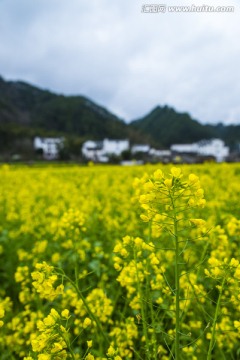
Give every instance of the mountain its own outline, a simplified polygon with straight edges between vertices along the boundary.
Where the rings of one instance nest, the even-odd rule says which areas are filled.
[[[167,106],[162,107],[158,106],[148,114],[144,117],[138,120],[133,121],[131,125],[134,129],[138,129],[142,133],[146,133],[150,135],[159,146],[166,147],[170,147],[171,144],[175,143],[188,143],[195,142],[202,139],[209,139],[215,136],[215,134],[212,128],[208,126],[205,126],[194,120],[186,113],[177,113],[174,109]]]
[[[158,147],[164,147],[168,148],[172,144],[192,143],[203,139],[220,138],[224,140],[229,145],[233,146],[238,142],[240,142],[240,125],[234,126],[235,125],[225,126],[221,124],[215,125],[202,125],[197,121],[192,119],[188,113],[178,113],[173,108],[166,106],[162,107],[158,106],[148,114],[142,118],[131,122],[130,126],[141,133],[150,136]]]
[[[82,136],[91,136],[95,138],[100,138],[104,136],[112,137],[117,133],[119,137],[125,137],[128,133],[126,124],[121,120],[102,107],[99,106],[90,100],[82,96],[71,96],[57,95],[45,90],[41,90],[36,87],[20,81],[14,82],[11,81],[7,82],[0,78],[0,124],[19,124],[17,126],[34,129],[43,129],[47,131],[53,131],[61,133],[74,134],[78,134]]]
[[[6,150],[12,152],[21,151],[21,144],[28,142],[28,147],[31,147],[32,138],[37,135],[42,136],[65,136],[70,142],[74,142],[78,154],[82,142],[86,139],[90,138],[96,140],[104,138],[130,138],[131,140],[140,142],[150,140],[145,136],[139,135],[137,130],[132,129],[122,120],[105,109],[84,96],[66,96],[53,93],[49,91],[40,89],[25,82],[19,81],[6,81],[0,77],[0,151]]]

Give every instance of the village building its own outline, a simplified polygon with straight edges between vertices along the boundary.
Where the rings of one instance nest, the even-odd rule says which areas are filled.
[[[54,160],[59,158],[59,152],[62,147],[63,149],[64,143],[64,138],[51,138],[35,137],[33,142],[33,146],[35,151],[41,151],[42,155],[45,160]]]
[[[95,141],[89,140],[83,143],[82,148],[82,155],[88,160],[90,160],[100,162],[107,162],[109,161],[109,157],[113,155],[117,156],[121,155],[123,151],[126,151],[130,149],[129,139],[120,140],[116,140],[108,139],[107,138],[102,141]]]
[[[172,158],[172,152],[170,150],[158,149],[151,148],[149,152],[149,156],[151,157],[153,161],[159,161],[164,163],[168,163],[171,162]]]
[[[223,162],[228,157],[229,153],[229,147],[225,146],[225,143],[220,139],[213,139],[209,140],[202,140],[196,143],[188,144],[175,144],[171,145],[171,150],[173,154],[179,154],[192,155],[204,157],[213,157],[218,162]]]
[[[132,154],[141,153],[149,153],[150,149],[150,145],[146,144],[135,144],[137,145],[133,145],[131,148],[131,150]]]

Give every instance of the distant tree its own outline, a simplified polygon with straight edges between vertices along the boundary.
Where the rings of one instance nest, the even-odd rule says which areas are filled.
[[[125,161],[131,160],[132,156],[132,155],[130,150],[125,150],[123,151],[122,151],[121,155],[121,159]]]

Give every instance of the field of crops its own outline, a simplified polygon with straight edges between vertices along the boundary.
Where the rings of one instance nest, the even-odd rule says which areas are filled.
[[[180,360],[240,359],[240,267],[239,263],[240,225],[240,164],[206,164],[177,167],[152,165],[129,167],[107,166],[14,166],[0,165],[0,336],[0,358],[13,360],[104,359]]]

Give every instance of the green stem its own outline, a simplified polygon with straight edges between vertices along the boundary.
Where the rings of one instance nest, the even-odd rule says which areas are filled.
[[[157,345],[157,341],[155,329],[154,330],[152,335],[153,339],[153,358],[156,360],[157,360],[157,350],[158,352]],[[151,296],[149,296],[149,300],[148,298],[150,309],[151,319],[151,323],[154,329],[155,320],[155,316],[154,313],[153,304],[151,298]],[[148,274],[147,278],[147,283],[146,294],[150,294],[151,293],[150,276]],[[149,223],[148,230],[148,245],[151,240],[152,229],[152,225],[150,221]],[[147,268],[146,270],[147,274],[149,273],[150,263],[149,258],[147,258]]]
[[[155,327],[155,317],[154,313],[153,304],[150,296],[148,299],[150,308],[151,322],[153,329],[154,330],[152,334],[153,352],[153,359],[156,360],[157,360],[157,350],[158,352],[157,345],[157,341]],[[148,275],[147,282],[147,286],[146,293],[149,294],[150,294],[151,289],[150,288],[150,284],[149,277]],[[147,270],[148,272],[148,268],[149,268],[148,266]]]
[[[141,305],[141,314],[143,327],[143,331],[145,339],[146,344],[147,358],[149,359],[150,350],[149,345],[148,333],[146,324],[147,324],[146,320],[145,311],[145,305],[144,303],[142,291],[139,277],[138,275],[137,262],[136,253],[134,248],[134,258],[136,270],[137,280],[137,288],[140,299]]]
[[[209,241],[208,241],[205,246],[199,263],[202,264],[207,252],[209,245]],[[184,321],[188,313],[188,309],[189,309],[191,305],[190,301],[189,303],[184,310],[184,314],[183,312],[181,319],[182,323],[184,323]],[[201,266],[199,266],[196,275],[196,279],[195,283],[197,284],[199,279],[201,268]],[[189,282],[194,294],[195,294],[194,286],[193,286],[192,282],[188,279]]]
[[[62,269],[58,269],[62,271],[62,272],[60,275],[70,282],[75,289],[81,300],[82,300],[85,307],[91,319],[91,320],[95,322],[100,332],[107,343],[109,344],[109,341],[104,332],[101,324],[98,319],[93,313],[87,303],[79,288],[78,283],[78,278],[76,277],[75,282],[64,273]],[[78,271],[77,270],[75,267],[75,276],[77,276]]]
[[[224,277],[222,282],[218,298],[216,309],[213,322],[211,337],[211,341],[210,342],[207,356],[207,360],[211,360],[212,358],[212,351],[214,347],[216,339],[215,338],[216,329],[217,321],[219,313],[220,306],[221,300],[222,295],[226,279],[226,277]]]
[[[71,345],[68,338],[61,332],[61,336],[63,337],[65,344],[66,344],[69,351],[73,360],[75,360],[75,355],[71,347]]]
[[[174,225],[175,245],[175,293],[176,305],[175,309],[176,313],[176,320],[175,333],[176,331],[175,338],[175,360],[179,360],[180,358],[180,351],[179,353],[180,345],[180,341],[179,337],[180,331],[180,299],[179,301],[180,296],[179,269],[179,251],[178,236],[177,221],[175,216],[174,218]]]
[[[174,197],[172,195],[170,191],[169,192],[170,196],[174,214],[173,219],[174,224],[174,229],[175,249],[175,316],[176,320],[175,329],[175,360],[180,360],[180,281],[179,256],[179,252],[178,231],[178,226],[177,213],[175,207]]]
[[[109,341],[106,335],[98,318],[98,317],[95,316],[91,310],[87,302],[81,292],[79,288],[79,272],[78,259],[76,256],[75,263],[75,270],[74,268],[75,274],[75,282],[72,282],[74,285],[77,292],[83,303],[91,319],[91,320],[95,322],[99,330],[97,333],[99,348],[102,353],[103,349],[103,344],[100,338],[100,334],[102,334],[103,338],[107,343],[108,345],[109,343]],[[76,248],[75,250],[75,254],[77,254]]]
[[[72,281],[71,281],[75,288],[81,300],[82,300],[85,307],[92,321],[93,320],[95,322],[99,330],[103,336],[103,337],[108,344],[109,342],[109,341],[104,332],[101,324],[98,318],[94,315],[89,306],[87,302],[81,292],[78,285],[78,271],[76,266],[75,269],[75,283]]]
[[[202,264],[206,255],[207,252],[210,244],[209,240],[208,240],[205,245],[203,250],[202,257],[201,255],[200,262],[198,263]],[[201,269],[201,266],[199,266],[197,272],[196,281],[196,283],[199,278]]]

